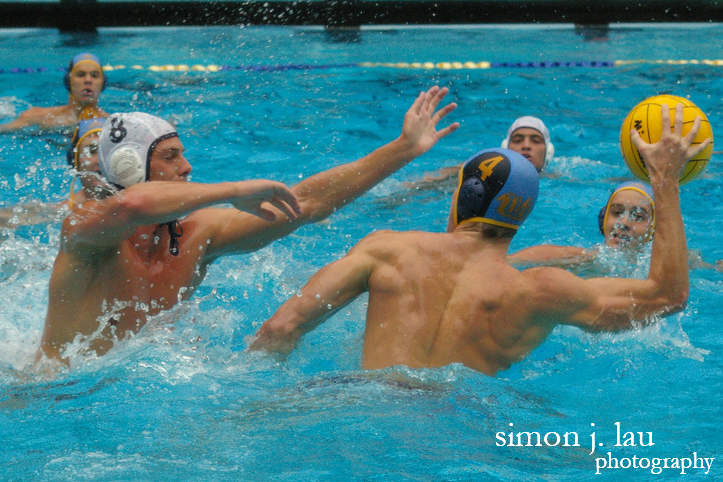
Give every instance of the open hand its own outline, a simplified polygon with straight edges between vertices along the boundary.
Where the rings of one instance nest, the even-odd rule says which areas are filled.
[[[446,87],[441,89],[437,85],[420,94],[405,115],[401,137],[417,147],[419,156],[431,149],[437,141],[458,129],[460,125],[457,121],[438,131],[437,126],[439,122],[457,107],[456,103],[450,103],[435,113],[436,108],[449,91]]]
[[[710,139],[706,139],[698,145],[691,145],[700,128],[700,117],[696,116],[693,126],[686,136],[682,136],[683,116],[683,104],[677,103],[673,128],[671,132],[670,108],[665,104],[661,105],[662,117],[662,133],[659,141],[654,144],[649,144],[644,141],[635,129],[631,130],[631,139],[645,161],[652,181],[653,177],[679,179],[680,174],[687,162],[701,152],[708,146]]]

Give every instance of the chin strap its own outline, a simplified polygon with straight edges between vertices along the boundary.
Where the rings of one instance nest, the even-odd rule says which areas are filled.
[[[170,235],[170,241],[169,250],[172,255],[177,256],[179,252],[179,248],[178,238],[183,235],[183,230],[178,220],[173,220],[165,223],[168,227],[169,237]]]

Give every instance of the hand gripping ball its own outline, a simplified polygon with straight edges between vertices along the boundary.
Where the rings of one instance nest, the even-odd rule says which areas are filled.
[[[658,142],[662,132],[661,109],[662,104],[667,104],[670,111],[671,124],[675,122],[675,110],[678,103],[683,104],[683,122],[682,135],[686,135],[693,126],[695,117],[699,116],[701,120],[700,129],[692,144],[699,144],[707,138],[711,139],[709,146],[688,162],[682,172],[680,178],[681,185],[693,180],[704,171],[713,151],[713,135],[711,126],[705,114],[693,103],[685,98],[669,95],[660,95],[646,99],[632,109],[623,122],[620,135],[620,147],[622,156],[633,175],[646,182],[650,180],[648,171],[644,160],[632,142],[630,135],[632,129],[636,130],[644,141],[651,144]]]

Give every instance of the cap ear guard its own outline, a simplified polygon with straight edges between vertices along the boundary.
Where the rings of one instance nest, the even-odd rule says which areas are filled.
[[[598,214],[598,224],[600,232],[600,233],[604,235],[604,222],[606,215],[608,207],[608,205],[605,205],[605,206],[601,208]]]
[[[118,184],[125,188],[138,183],[146,181],[146,175],[144,163],[141,157],[136,150],[130,147],[121,147],[112,153],[110,161],[110,168]]]
[[[555,147],[551,141],[546,144],[546,149],[544,162],[542,170],[544,171],[548,165],[551,160],[553,159],[555,151]]]
[[[79,131],[79,127],[76,127],[73,134],[70,144],[66,152],[66,161],[71,167],[75,167],[75,151],[78,141]]]
[[[73,61],[71,60],[67,69],[63,77],[63,83],[67,90],[70,92],[70,74],[72,70],[73,66]]]
[[[459,188],[457,199],[456,217],[455,221],[457,225],[464,220],[476,217],[485,210],[486,192],[485,186],[483,181],[476,177],[471,177],[463,182]]]

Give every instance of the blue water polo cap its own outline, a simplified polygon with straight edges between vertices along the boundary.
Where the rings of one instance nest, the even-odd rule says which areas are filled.
[[[67,160],[69,164],[77,169],[79,153],[77,149],[85,137],[93,133],[100,132],[105,122],[106,118],[90,118],[92,119],[81,120],[77,126],[67,152]]]
[[[102,68],[99,58],[91,53],[86,52],[77,55],[73,57],[63,78],[64,85],[69,92],[70,90],[70,77],[73,71],[80,63],[87,62],[94,63],[101,72],[103,78],[103,82],[101,90],[104,90],[107,85],[107,78]]]
[[[469,222],[481,222],[517,230],[533,209],[538,195],[539,185],[538,173],[532,164],[521,155],[511,150],[502,148],[494,148],[479,151],[466,161],[460,170],[459,177],[457,201],[454,207],[454,219],[456,225]]]
[[[617,185],[608,199],[606,205],[601,208],[598,214],[598,224],[601,234],[604,234],[604,226],[607,220],[613,197],[619,192],[625,190],[633,190],[639,192],[649,198],[651,205],[653,208],[653,227],[655,218],[654,212],[654,198],[653,191],[651,186],[638,181],[628,181]]]

